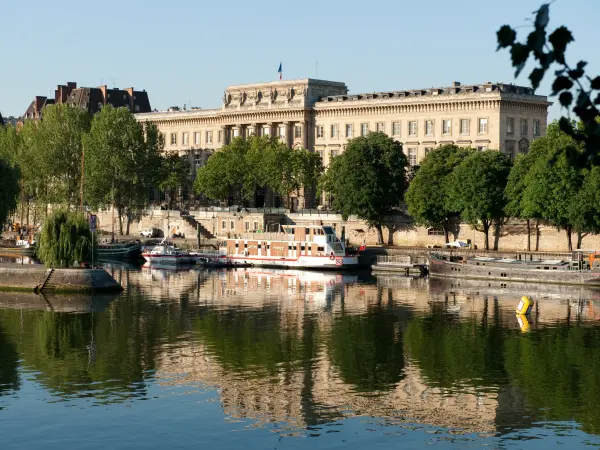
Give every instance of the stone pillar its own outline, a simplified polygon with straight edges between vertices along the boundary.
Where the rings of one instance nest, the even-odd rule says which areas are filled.
[[[306,121],[302,121],[297,123],[299,124],[301,128],[301,133],[302,135],[301,140],[302,144],[302,148],[307,149],[308,149],[309,143],[308,135],[309,129]]]
[[[231,140],[232,140],[236,137],[242,137],[242,126],[239,124],[237,124],[233,126],[231,132]]]
[[[293,128],[290,121],[285,121],[280,125],[284,130],[284,134],[285,134],[282,140],[288,147],[292,147],[293,145]]]
[[[220,131],[222,135],[221,138],[222,138],[220,144],[218,141],[217,144],[219,144],[222,146],[226,145],[229,143],[228,138],[228,127],[224,125],[223,124],[220,128]],[[218,140],[218,136],[215,136],[216,140]]]

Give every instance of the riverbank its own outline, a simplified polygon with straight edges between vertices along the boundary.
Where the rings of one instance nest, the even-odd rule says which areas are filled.
[[[35,292],[86,292],[90,293],[103,292],[121,292],[122,286],[109,274],[103,269],[85,269],[81,268],[59,269],[48,269],[41,265],[25,265],[2,263],[0,267],[0,290],[13,290]]]

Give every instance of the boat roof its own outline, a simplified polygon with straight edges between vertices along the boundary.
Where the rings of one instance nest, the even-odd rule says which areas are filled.
[[[476,256],[468,259],[473,261],[490,262],[500,263],[505,264],[526,264],[533,265],[531,264],[548,265],[561,265],[568,264],[568,262],[561,260],[550,260],[534,261],[520,260],[508,258],[496,258],[490,257]]]

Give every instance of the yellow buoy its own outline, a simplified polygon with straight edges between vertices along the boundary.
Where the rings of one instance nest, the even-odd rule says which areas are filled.
[[[530,326],[527,318],[525,315],[517,314],[516,317],[520,328],[523,333],[527,332],[530,330]]]
[[[533,301],[527,296],[523,296],[520,301],[516,309],[516,313],[520,315],[524,315],[529,314],[533,305]]]

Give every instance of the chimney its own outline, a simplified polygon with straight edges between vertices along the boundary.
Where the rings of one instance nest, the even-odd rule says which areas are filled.
[[[106,105],[107,103],[107,85],[103,85],[99,87],[99,88],[102,94],[103,100],[103,104]]]
[[[77,87],[77,83],[75,82],[67,82],[67,87],[71,90],[76,89]]]
[[[461,85],[461,83],[457,81],[453,81],[452,83],[452,87],[460,87]]]
[[[59,96],[60,92],[58,88],[58,85],[57,88],[54,92],[56,93],[54,95],[55,103],[57,103],[58,105],[59,101]]]
[[[46,101],[47,97],[41,96],[36,96],[35,99],[34,111],[37,113],[39,113],[44,105]]]
[[[134,111],[134,88],[132,87],[128,88],[126,88],[125,90],[129,95],[129,99],[130,109],[133,113]]]

